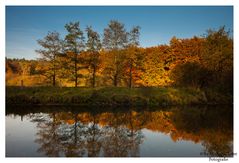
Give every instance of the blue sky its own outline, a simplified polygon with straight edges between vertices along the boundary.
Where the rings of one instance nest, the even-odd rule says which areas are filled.
[[[221,26],[225,25],[227,29],[233,30],[233,7],[229,6],[215,6],[207,7],[198,6],[194,7],[190,6],[186,7],[172,6],[136,6],[138,7],[132,6],[128,7],[124,6],[105,7],[87,6],[67,6],[63,7],[57,6],[53,7],[45,6],[6,6],[6,56],[10,58],[18,58],[35,59],[41,57],[35,53],[35,50],[40,48],[36,41],[37,40],[42,38],[50,31],[56,31],[60,32],[62,39],[66,33],[64,26],[67,23],[71,21],[79,21],[82,29],[85,30],[86,26],[91,25],[103,37],[103,29],[106,27],[110,20],[117,20],[125,24],[126,29],[129,30],[132,26],[137,25],[141,26],[140,44],[144,47],[155,46],[161,44],[168,44],[173,35],[179,38],[189,38],[195,36],[201,36],[206,33],[206,29],[217,29]]]

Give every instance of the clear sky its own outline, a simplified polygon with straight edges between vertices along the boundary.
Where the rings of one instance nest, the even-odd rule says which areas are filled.
[[[140,44],[144,47],[155,46],[161,44],[168,44],[173,35],[179,38],[189,38],[195,36],[201,36],[206,33],[207,28],[216,29],[225,25],[227,29],[233,30],[233,7],[229,6],[216,6],[206,7],[198,6],[194,7],[190,6],[186,7],[172,6],[144,6],[138,7],[132,6],[128,7],[124,6],[106,7],[83,6],[75,7],[71,6],[63,7],[57,6],[53,7],[45,6],[40,6],[36,7],[30,6],[26,7],[22,6],[6,6],[6,56],[10,58],[18,58],[35,59],[41,57],[35,53],[35,50],[40,48],[36,41],[36,40],[41,39],[50,31],[58,31],[63,39],[66,32],[63,25],[71,21],[79,21],[82,29],[85,30],[86,26],[91,25],[103,37],[103,29],[106,27],[110,20],[117,20],[125,24],[126,29],[129,30],[132,26],[137,25],[141,26]]]

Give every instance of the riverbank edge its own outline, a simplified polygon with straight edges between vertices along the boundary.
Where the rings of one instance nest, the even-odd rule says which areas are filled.
[[[62,106],[66,105],[81,106],[108,106],[112,107],[117,106],[163,106],[186,105],[208,105],[229,104],[233,104],[232,96],[218,93],[210,90],[204,91],[199,89],[189,88],[153,87],[134,88],[114,87],[92,88],[81,88],[39,87],[6,87],[6,105],[28,105],[51,106]]]

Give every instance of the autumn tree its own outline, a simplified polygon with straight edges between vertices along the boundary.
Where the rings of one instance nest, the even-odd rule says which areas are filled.
[[[78,70],[81,68],[78,66],[79,62],[79,54],[83,51],[85,46],[84,43],[84,38],[82,30],[81,31],[79,22],[70,22],[70,23],[65,25],[65,27],[68,33],[65,37],[65,46],[66,58],[68,59],[67,68],[69,70],[72,77],[75,83],[75,87],[79,86],[78,85],[78,79],[79,77]]]
[[[113,20],[111,20],[107,28],[104,29],[104,33],[103,44],[105,49],[109,51],[111,56],[108,56],[111,58],[112,64],[111,62],[108,66],[109,73],[111,74],[111,78],[114,86],[117,86],[119,81],[122,76],[122,74],[124,66],[123,62],[125,61],[125,56],[122,50],[125,48],[127,41],[127,33],[125,28],[123,24],[117,21]]]
[[[133,71],[132,73],[134,67],[136,67],[137,57],[136,51],[138,46],[139,46],[139,42],[140,28],[139,26],[135,26],[137,27],[133,27],[131,31],[128,34],[128,58],[129,74],[129,85],[128,85],[130,89],[132,87],[133,73]]]
[[[207,79],[208,81],[211,74],[210,73],[206,68],[201,65],[201,61],[200,54],[202,53],[203,47],[205,40],[206,39],[194,36],[193,38],[185,39],[179,39],[175,37],[172,38],[170,42],[170,52],[166,59],[166,61],[170,70],[170,77],[173,81],[174,85],[181,86],[186,86],[200,88],[207,86]]]
[[[206,68],[201,65],[200,63],[196,62],[187,62],[185,63],[176,65],[175,67],[172,71],[170,75],[170,77],[174,80],[174,84],[180,86],[192,87],[197,88],[203,88],[206,84],[207,80],[209,80],[211,75]]]
[[[90,70],[92,73],[92,87],[95,87],[96,76],[96,72],[99,66],[100,61],[99,56],[99,52],[101,48],[101,44],[100,37],[98,33],[91,28],[93,27],[88,27],[86,28],[87,36],[88,39],[86,45],[86,49],[89,55],[87,59],[86,59]]]
[[[166,62],[170,64],[168,64],[169,69],[173,69],[176,65],[181,64],[188,62],[198,62],[200,58],[199,57],[203,49],[204,39],[205,38],[202,38],[194,36],[193,38],[180,39],[175,37],[173,37],[170,41],[170,52],[168,56],[167,57]]]
[[[230,32],[225,30],[225,27],[222,27],[217,30],[213,30],[209,29],[206,36],[204,45],[204,49],[201,55],[202,60],[202,64],[210,71],[213,73],[212,78],[213,76],[213,80],[210,81],[212,87],[216,87],[222,91],[228,91],[232,93],[233,87],[233,41],[231,37],[230,36]]]
[[[60,34],[57,32],[50,32],[42,39],[37,41],[38,43],[38,44],[43,48],[35,51],[40,54],[44,60],[48,61],[49,65],[49,66],[46,72],[49,74],[49,77],[52,78],[52,83],[54,87],[56,84],[56,77],[57,71],[59,68],[57,64],[57,58],[61,53],[62,55],[62,41],[60,38]]]
[[[170,47],[167,45],[159,45],[161,46],[145,48],[144,53],[143,63],[142,68],[143,68],[143,72],[141,76],[141,85],[146,86],[165,86],[170,84],[171,82],[169,78],[169,69],[167,61],[167,56],[170,55]]]

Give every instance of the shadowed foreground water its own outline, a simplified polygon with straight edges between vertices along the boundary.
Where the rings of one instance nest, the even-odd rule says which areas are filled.
[[[233,150],[233,106],[195,107],[178,107],[150,109],[140,108],[110,108],[112,109],[65,107],[39,107],[27,106],[23,107],[15,106],[7,106],[6,115],[6,157],[13,157],[17,156],[32,157],[53,156],[58,157],[62,156],[79,157],[132,157],[146,157],[150,156],[157,157],[169,157],[174,156],[185,157],[232,156]]]

